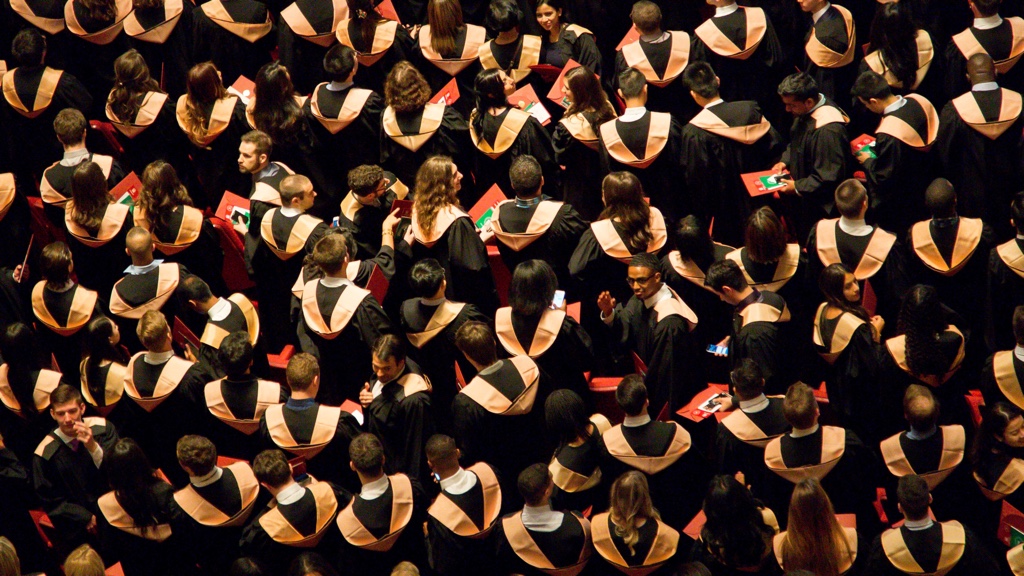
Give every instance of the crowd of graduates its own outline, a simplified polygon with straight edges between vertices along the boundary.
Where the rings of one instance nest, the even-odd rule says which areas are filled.
[[[687,0],[67,0],[1,0],[0,28],[0,575],[493,575],[1024,575],[1024,68],[1024,4],[1016,0]]]

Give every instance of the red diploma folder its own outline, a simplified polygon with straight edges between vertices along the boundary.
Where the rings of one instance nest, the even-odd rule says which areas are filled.
[[[688,419],[695,422],[701,422],[712,414],[699,409],[698,407],[704,404],[713,396],[720,393],[728,393],[728,386],[725,384],[709,384],[707,388],[699,393],[684,407],[677,411],[677,415]],[[729,414],[719,411],[713,413],[719,421],[725,418]]]
[[[574,60],[570,59],[562,69],[555,80],[551,89],[546,97],[562,108],[567,109],[569,104],[563,90],[563,83],[566,73],[573,69],[582,66]]]
[[[442,103],[447,106],[451,106],[460,98],[460,94],[457,83],[454,77],[448,83],[431,98],[430,103]]]
[[[617,51],[622,49],[626,45],[636,41],[640,38],[641,34],[639,30],[635,26],[631,26],[630,30],[627,33],[622,39],[616,48]]]
[[[226,190],[217,209],[215,215],[229,222],[234,222],[233,215],[235,219],[241,218],[248,226],[249,222],[250,204],[249,199],[237,195]]]
[[[508,103],[530,113],[543,125],[549,124],[551,120],[551,115],[541,102],[534,89],[531,85],[527,84],[508,97]]]
[[[392,204],[392,213],[397,209],[399,211],[397,215],[400,218],[410,219],[412,215],[413,200],[409,200],[395,199]]]
[[[538,64],[529,66],[532,72],[537,73],[543,81],[549,83],[554,82],[556,78],[560,75],[561,71],[559,67],[548,64]]]
[[[126,176],[115,186],[109,191],[109,195],[113,198],[116,203],[132,206],[136,204],[142,185],[141,181],[135,172],[131,172]]]
[[[393,20],[401,24],[401,21],[396,10],[395,9],[392,0],[384,0],[379,4],[377,5],[376,10],[380,15],[389,20]]]
[[[254,81],[244,76],[239,76],[231,86],[226,91],[239,97],[244,105],[248,105],[255,92],[255,86]]]
[[[183,350],[187,349],[191,349],[193,354],[197,357],[200,346],[200,339],[179,319],[175,317],[172,330],[172,341],[176,344]]]
[[[496,183],[485,193],[469,211],[469,215],[474,222],[477,229],[482,229],[490,220],[497,204],[507,199],[505,195],[497,185]]]
[[[377,301],[379,303],[383,302],[389,286],[389,282],[379,267],[375,265],[367,282],[366,288]]]
[[[742,174],[740,176],[750,196],[754,197],[773,193],[784,185],[777,183],[773,177],[778,176],[777,172],[770,170],[766,171]],[[782,174],[789,174],[789,172],[784,170]]]
[[[850,143],[852,153],[856,156],[862,151],[865,150],[869,153],[871,158],[878,158],[874,151],[874,147],[876,142],[876,138],[873,135],[863,134]]]

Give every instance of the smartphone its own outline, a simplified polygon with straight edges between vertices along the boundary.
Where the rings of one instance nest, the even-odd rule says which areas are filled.
[[[717,354],[728,355],[729,348],[713,344],[708,346],[706,350],[708,353]]]
[[[233,206],[230,212],[229,217],[231,221],[238,224],[242,224],[248,226],[249,222],[249,212],[245,209],[237,206]]]
[[[331,228],[338,228],[340,225],[340,218],[339,216],[335,216],[332,220],[331,224]]]
[[[549,309],[558,309],[562,307],[564,303],[565,299],[565,291],[561,290],[556,290],[551,304]]]

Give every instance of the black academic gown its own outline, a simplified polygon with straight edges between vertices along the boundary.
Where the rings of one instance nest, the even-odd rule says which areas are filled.
[[[180,178],[191,188],[198,188],[199,183],[195,181],[194,171],[188,157],[188,141],[178,127],[175,115],[176,96],[155,92],[147,92],[140,98],[140,107],[134,118],[121,118],[107,105],[105,109],[106,119],[112,123],[117,133],[117,139],[125,151],[119,158],[126,172],[134,172],[140,179],[146,167],[155,160],[162,160],[171,164],[175,167]]]
[[[474,82],[476,75],[483,69],[478,59],[480,46],[486,41],[487,29],[471,23],[455,32],[455,51],[451,54],[443,55],[435,51],[431,45],[430,25],[421,26],[418,36],[418,53],[413,61],[426,78],[433,94],[440,93],[454,78],[460,97],[453,103],[449,103],[464,117],[468,117],[475,105]]]
[[[568,292],[567,300],[573,300],[568,264],[573,252],[587,226],[577,211],[569,204],[550,201],[543,197],[538,203],[520,207],[515,200],[504,202],[497,207],[491,222],[499,252],[510,273],[521,263],[528,260],[537,259],[547,262],[557,276],[559,288]]]
[[[260,419],[269,406],[283,403],[287,400],[287,390],[278,383],[258,379],[247,374],[236,380],[225,378],[213,381],[205,385],[203,397],[206,405],[209,436],[218,448],[218,452],[233,458],[251,460],[261,449],[263,445],[258,434]]]
[[[732,475],[742,470],[749,486],[766,485],[767,478],[771,475],[764,462],[764,450],[767,443],[789,431],[790,427],[783,414],[783,397],[773,396],[767,398],[768,406],[757,412],[745,412],[739,407],[718,424],[715,445],[717,453],[717,473]],[[733,397],[738,402],[739,398]]]
[[[972,91],[955,98],[943,107],[935,146],[937,157],[943,167],[944,174],[957,190],[958,213],[968,217],[981,218],[995,229],[1000,239],[1010,236],[1013,232],[1005,216],[1005,210],[1016,191],[1011,183],[1019,180],[1021,172],[1021,152],[1024,121],[1020,111],[1021,94],[1002,88],[996,90]]]
[[[173,487],[165,481],[153,479],[149,490],[157,509],[154,516],[158,524],[143,529],[136,526],[135,522],[118,501],[114,491],[101,496],[99,503],[100,512],[97,516],[97,527],[103,551],[109,561],[119,561],[126,576],[144,575],[171,576],[195,574],[195,566],[190,563],[187,553],[189,540],[187,532],[186,516],[173,499]]]
[[[682,72],[692,57],[692,38],[686,31],[665,31],[669,36],[661,42],[649,42],[639,39],[624,46],[615,53],[615,76],[607,80],[611,87],[618,89],[618,76],[628,68],[635,68],[643,73],[648,82],[648,108],[653,111],[670,113],[681,122],[685,123],[696,113],[697,109],[681,79]]]
[[[242,195],[251,185],[250,178],[238,171],[236,160],[238,155],[238,144],[242,135],[249,131],[245,116],[245,105],[237,97],[229,95],[223,100],[212,105],[207,113],[213,116],[208,124],[209,133],[199,141],[190,138],[189,154],[193,161],[201,187],[189,192],[195,202],[200,205],[217,206],[225,190]],[[187,96],[182,96],[177,100],[176,111],[179,126],[184,132],[185,105]]]
[[[1024,256],[1021,252],[1024,241],[1017,239],[1011,239],[990,251],[988,262],[988,284],[986,292],[987,305],[986,310],[986,343],[989,350],[1001,350],[1013,347],[1016,342],[1012,329],[1012,315],[1016,306],[1024,304]]]
[[[574,575],[584,569],[592,553],[589,520],[568,511],[561,511],[563,518],[561,524],[556,530],[549,532],[536,531],[525,527],[521,519],[522,512],[516,512],[503,517],[496,528],[493,536],[497,549],[497,564],[502,567],[496,574],[519,574],[531,576],[559,573]],[[544,557],[553,569],[541,569],[536,555]]]
[[[854,22],[849,10],[833,3],[820,18],[810,26],[810,30],[804,40],[804,55],[802,69],[814,78],[819,88],[828,98],[840,101],[846,101],[856,76],[859,44]],[[806,19],[811,20],[809,14]]]
[[[884,467],[882,484],[889,496],[889,500],[895,498],[897,502],[887,502],[886,513],[899,514],[897,491],[899,479],[910,474],[916,474],[925,479],[933,495],[932,510],[940,517],[956,517],[969,512],[970,502],[964,502],[960,495],[975,488],[971,486],[969,465],[963,463],[966,444],[966,436],[963,426],[959,425],[939,426],[929,435],[923,438],[911,438],[907,432],[902,432],[885,439],[879,444]]]
[[[123,179],[126,174],[120,162],[110,156],[92,153],[88,153],[85,157],[80,157],[72,160],[73,164],[67,165],[62,164],[63,160],[55,162],[45,169],[39,182],[39,190],[44,208],[44,212],[51,224],[59,230],[63,227],[66,203],[73,197],[71,184],[74,172],[80,163],[86,161],[91,161],[99,165],[107,183],[108,189],[114,187]]]
[[[600,467],[608,461],[608,455],[601,436],[602,432],[610,427],[610,423],[595,414],[582,444],[576,447],[565,443],[559,445],[552,456],[549,465],[553,478],[554,486],[552,494],[552,502],[555,507],[582,513],[589,508],[599,510],[607,508],[607,488],[613,480]]]
[[[180,264],[194,274],[205,280],[215,294],[227,292],[227,288],[223,279],[224,255],[218,234],[209,219],[204,218],[202,210],[189,206],[181,205],[173,208],[162,223],[150,223],[144,216],[144,211],[135,207],[133,216],[136,225],[149,229],[153,236],[156,254],[167,262]]]
[[[531,155],[540,163],[544,176],[544,192],[550,196],[555,196],[561,191],[558,184],[560,175],[551,141],[550,135],[538,121],[528,113],[513,107],[508,107],[496,115],[476,109],[470,117],[470,135],[476,148],[473,171],[477,190],[480,194],[496,185],[508,196],[512,196],[513,192],[508,174],[513,160],[520,155]],[[476,198],[467,200],[466,205],[474,205]]]
[[[428,104],[423,111],[396,114],[392,108],[385,108],[381,117],[379,152],[379,163],[387,171],[394,173],[399,180],[414,186],[416,174],[420,166],[430,157],[438,155],[450,156],[461,170],[473,167],[473,155],[475,150],[469,136],[469,128],[466,119],[452,107],[439,108],[435,105]],[[460,197],[474,199],[476,193],[468,178],[463,180]],[[462,203],[467,206],[472,206],[468,201]]]
[[[555,127],[551,138],[557,164],[564,167],[566,177],[561,178],[562,199],[576,210],[585,221],[595,221],[603,209],[600,193],[601,183],[606,174],[602,165],[599,150],[599,139],[593,117],[588,113],[581,113],[570,116],[563,116]]]
[[[107,93],[116,79],[111,63],[129,48],[127,36],[122,33],[124,20],[133,9],[133,5],[123,0],[111,3],[114,13],[113,17],[98,19],[93,17],[85,3],[72,0],[65,4],[64,11],[65,22],[70,36],[67,69],[82,81],[94,98],[92,110],[86,113],[87,118],[102,115],[103,94]]]
[[[396,182],[395,176],[391,173],[388,184],[392,186],[386,193],[375,200],[375,205],[361,205],[353,193],[349,192],[342,201],[342,207],[339,217],[339,225],[351,230],[356,241],[357,247],[356,254],[350,256],[350,260],[368,260],[374,258],[381,249],[382,225],[387,216],[391,213],[393,201],[402,198],[409,192],[403,183]],[[396,188],[401,192],[396,194]]]
[[[16,192],[16,182],[12,173],[0,173],[0,243],[8,248],[0,258],[0,266],[12,270],[21,264],[29,247],[29,243],[33,233],[31,226],[32,222],[28,203],[26,197]]]
[[[360,425],[353,415],[337,407],[322,405],[314,401],[289,399],[286,403],[268,407],[260,418],[259,433],[263,447],[270,449],[280,449],[286,452],[290,458],[300,457],[305,461],[307,470],[314,478],[325,480],[354,489],[358,486],[358,480],[349,468],[337,465],[347,457],[349,444],[360,433]]]
[[[947,94],[961,94],[970,89],[966,71],[967,60],[969,56],[977,53],[985,53],[991,56],[1000,75],[1000,82],[1008,88],[1020,92],[1024,87],[1024,69],[1016,66],[1024,51],[1024,20],[1018,17],[1004,18],[999,25],[993,28],[982,30],[976,28],[972,25],[959,31],[951,30],[953,37],[946,47],[945,53],[947,69]]]
[[[56,572],[59,568],[51,565],[53,561],[37,534],[29,509],[37,505],[37,498],[32,489],[32,477],[29,470],[23,462],[7,447],[0,449],[0,487],[5,497],[0,498],[0,530],[15,546],[22,570],[45,571],[52,570]]]
[[[381,94],[388,74],[397,62],[412,59],[416,50],[416,42],[403,26],[394,21],[382,20],[378,22],[372,44],[365,41],[362,35],[361,22],[351,17],[338,23],[336,33],[339,42],[356,50],[359,64],[355,80],[358,85],[367,87]],[[390,42],[385,40],[390,36]]]
[[[792,382],[793,368],[786,360],[789,346],[784,337],[786,330],[785,323],[790,321],[790,313],[783,297],[771,292],[761,291],[751,295],[752,299],[748,302],[739,304],[734,311],[728,356],[732,367],[737,367],[744,358],[750,358],[759,364],[766,384],[765,388],[768,393],[783,393]]]
[[[377,164],[380,160],[381,117],[384,107],[384,100],[378,93],[358,87],[350,86],[338,91],[328,90],[328,84],[322,83],[313,88],[312,94],[303,106],[313,138],[313,155],[323,170],[329,197],[341,199],[347,191],[347,176],[349,171],[358,166],[366,164]]]
[[[64,292],[58,292],[48,289],[41,281],[33,290],[33,311],[38,327],[37,333],[44,350],[53,354],[62,372],[67,375],[69,381],[77,382],[79,373],[78,366],[81,359],[82,330],[92,319],[103,315],[102,309],[106,307],[103,299],[96,293],[76,284]]]
[[[495,527],[501,507],[501,492],[496,473],[488,464],[482,462],[469,467],[466,472],[475,476],[477,480],[474,486],[464,493],[456,494],[443,489],[428,510],[426,538],[431,567],[441,576],[486,576],[493,568],[493,543],[489,537]]]
[[[904,86],[903,82],[894,75],[890,67],[886,62],[881,49],[874,49],[864,57],[859,66],[858,75],[868,70],[883,76],[893,93],[906,96],[911,93],[919,94],[936,104],[948,101],[946,90],[945,59],[941,51],[942,45],[937,46],[928,30],[918,29],[915,38],[917,67],[914,83],[909,86]]]
[[[627,545],[623,537],[617,533],[618,525],[613,522],[609,511],[593,516],[592,533],[595,552],[605,563],[602,567],[595,566],[599,572],[608,574],[621,573],[630,576],[663,575],[672,573],[675,557],[685,555],[685,548],[680,545],[680,532],[655,518],[647,518],[643,525],[637,528],[637,542]],[[603,567],[605,572],[600,572]]]
[[[742,243],[746,216],[763,202],[750,196],[739,175],[760,170],[774,161],[782,151],[781,137],[762,114],[759,105],[753,101],[721,102],[704,109],[682,129],[681,154],[685,161],[686,194],[690,196],[690,203],[694,213],[708,223],[714,221],[713,233],[715,240],[736,246]]]
[[[249,332],[250,342],[253,346],[253,366],[250,371],[259,376],[269,376],[265,339],[259,338],[260,328],[260,319],[252,302],[242,294],[236,293],[225,299],[230,307],[230,311],[224,319],[220,320],[209,319],[200,336],[200,343],[197,359],[202,370],[212,378],[218,378],[226,375],[218,357],[220,344],[225,336],[238,331]]]
[[[253,0],[212,0],[200,6],[193,14],[192,55],[196,62],[212,61],[221,72],[223,81],[229,87],[240,75],[254,81],[260,67],[271,60],[271,53],[277,36],[273,32],[274,25],[266,4]]]
[[[53,421],[48,412],[49,402],[49,395],[59,384],[67,382],[60,373],[45,369],[35,369],[27,371],[16,370],[12,371],[9,363],[0,364],[0,401],[4,409],[0,410],[0,432],[3,436],[5,447],[14,452],[20,462],[31,462],[33,452],[40,442],[52,429]],[[27,394],[33,400],[31,409],[27,409],[16,394],[16,390],[21,392],[20,397],[25,398]]]
[[[58,438],[54,433],[49,433],[36,449],[32,462],[32,473],[34,489],[62,541],[62,545],[72,548],[85,541],[87,537],[85,529],[91,518],[99,512],[95,501],[106,491],[107,484],[105,476],[95,465],[85,446],[79,444],[76,450]],[[114,425],[103,418],[89,417],[83,421],[92,429],[94,438],[107,454],[119,438]]]
[[[137,8],[125,19],[125,32],[128,37],[128,44],[143,55],[154,79],[157,79],[173,99],[187,92],[186,83],[188,71],[195,62],[192,55],[194,26],[193,19],[194,5],[188,2],[173,0],[164,0],[163,5],[152,8]]]
[[[418,481],[399,474],[388,476],[389,485],[383,494],[373,499],[365,499],[359,494],[354,495],[349,505],[339,512],[334,530],[342,536],[340,544],[330,557],[337,558],[338,565],[345,566],[354,572],[371,576],[387,576],[398,561],[407,560],[418,565],[425,565],[426,553],[422,529],[424,518],[424,494]]]
[[[81,285],[96,291],[100,294],[108,294],[125,269],[131,262],[124,249],[127,232],[132,226],[131,214],[124,205],[112,204],[107,207],[100,230],[87,230],[71,222],[66,217],[67,242],[75,264],[75,271]]]
[[[366,409],[366,428],[381,440],[385,451],[387,469],[394,473],[401,473],[424,482],[430,474],[424,449],[427,440],[435,433],[430,382],[412,360],[406,358],[404,371],[395,379],[383,385],[380,392]]]
[[[706,268],[715,261],[723,260],[726,255],[735,249],[731,246],[715,243],[713,249],[713,260],[704,264],[698,264],[688,257],[684,259],[678,251],[671,251],[661,258],[662,266],[661,274],[664,282],[677,293],[695,310],[700,310],[700,320],[694,332],[694,336],[698,342],[719,342],[730,333],[731,327],[732,307],[721,300],[719,296],[704,285]]]
[[[299,0],[288,5],[280,14],[280,23],[277,28],[279,57],[281,64],[287,67],[296,90],[299,94],[309,94],[323,77],[322,65],[323,59],[327,52],[335,43],[335,32],[338,25],[348,14],[348,5],[341,0],[334,0],[330,2],[318,2],[307,0]]]
[[[187,302],[183,291],[180,287],[182,282],[192,274],[180,264],[170,263],[162,263],[143,273],[128,273],[115,284],[110,293],[110,302],[109,309],[113,319],[122,331],[121,343],[132,352],[140,351],[142,347],[136,331],[139,321],[147,310],[160,310],[171,324],[179,317],[184,321]]]
[[[824,376],[830,404],[842,426],[855,429],[859,434],[870,441],[880,439],[874,423],[878,420],[874,404],[877,400],[879,366],[877,345],[873,339],[871,325],[852,314],[844,312],[832,319],[825,316],[829,306],[823,303],[814,315],[815,330],[813,337],[815,351],[824,361]]]
[[[947,576],[961,576],[986,573],[996,574],[1000,572],[996,560],[970,529],[953,520],[933,523],[931,527],[923,530],[911,530],[905,526],[888,530],[874,539],[865,568],[865,573],[880,576],[898,576],[919,573],[919,569],[929,573],[936,573],[940,567]],[[909,551],[909,559],[900,553]]]

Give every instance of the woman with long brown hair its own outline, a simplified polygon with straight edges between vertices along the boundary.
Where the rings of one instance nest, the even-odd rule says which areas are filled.
[[[801,480],[794,489],[789,507],[787,530],[775,536],[773,542],[775,557],[780,567],[785,571],[806,570],[818,576],[856,575],[863,562],[857,564],[859,544],[856,529],[841,526],[837,520],[830,499],[816,479]]]
[[[335,33],[339,43],[353,48],[358,54],[359,66],[356,76],[356,84],[381,92],[388,73],[398,63],[409,58],[416,52],[416,42],[399,22],[385,18],[376,9],[374,0],[348,0],[349,18],[339,23]]]
[[[412,249],[414,262],[428,257],[437,259],[444,267],[447,281],[446,297],[456,301],[474,304],[483,312],[492,318],[498,304],[494,281],[490,271],[486,249],[477,232],[474,224],[459,202],[458,195],[464,177],[450,157],[434,156],[425,161],[416,175],[411,227],[413,236]]]
[[[741,574],[762,574],[771,573],[766,570],[773,562],[768,558],[772,555],[772,539],[780,530],[774,513],[752,495],[749,489],[733,476],[720,475],[713,478],[702,506],[702,510],[707,519],[691,553],[691,559],[700,561],[707,566],[715,576],[735,576]]]
[[[634,576],[663,573],[658,570],[663,566],[670,565],[667,569],[671,574],[671,562],[678,552],[679,532],[661,521],[660,515],[653,505],[647,479],[643,473],[635,470],[625,473],[614,481],[611,487],[609,511],[595,515],[591,523],[595,551],[607,562],[628,576]]]
[[[120,342],[120,332],[116,322],[102,315],[90,322],[87,327],[84,342],[83,357],[80,364],[81,382],[81,390],[84,402],[101,415],[105,417],[115,409],[124,392],[124,381],[130,356],[125,348]]]
[[[566,167],[564,173],[573,177],[562,177],[562,199],[573,206],[585,220],[595,220],[601,212],[602,205],[598,191],[604,174],[598,150],[600,146],[597,131],[600,125],[615,118],[616,114],[597,77],[584,67],[577,67],[565,74],[562,89],[570,105],[556,126],[552,138],[556,164]]]
[[[467,117],[475,103],[473,82],[481,68],[478,57],[480,47],[486,40],[486,28],[464,22],[461,0],[429,0],[427,7],[428,24],[420,28],[418,35],[419,51],[425,65],[417,66],[427,79],[433,95],[443,89],[451,80],[455,79],[460,96],[456,103],[446,103],[454,108]]]
[[[114,60],[115,83],[107,98],[105,112],[107,118],[118,132],[124,151],[119,160],[127,169],[139,175],[153,161],[161,159],[191,171],[191,164],[186,153],[187,143],[176,125],[174,101],[161,88],[152,75],[142,54],[133,48]]]
[[[130,262],[124,248],[126,235],[131,226],[131,213],[127,205],[112,202],[109,196],[106,180],[99,165],[86,160],[75,169],[72,179],[72,199],[66,204],[65,221],[68,245],[77,265],[76,274],[83,285],[102,294],[109,294],[115,282],[119,279]]]
[[[247,191],[252,185],[250,178],[239,172],[235,165],[239,140],[248,130],[244,105],[238,97],[229,94],[224,86],[220,73],[212,62],[203,62],[189,69],[187,81],[187,93],[178,98],[176,106],[177,123],[192,145],[190,151],[199,178],[202,183],[202,194],[193,194],[193,198],[202,206],[216,206],[224,190]]]

